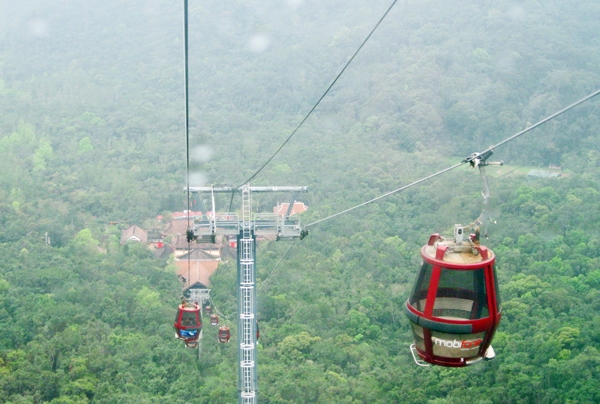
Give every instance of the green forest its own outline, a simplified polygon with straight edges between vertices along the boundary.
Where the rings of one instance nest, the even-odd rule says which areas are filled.
[[[217,328],[206,325],[200,355],[173,337],[173,318],[182,293],[173,258],[156,258],[144,243],[120,243],[121,230],[185,209],[186,151],[184,117],[183,1],[123,0],[0,1],[0,404],[92,404],[235,403],[238,397],[236,331],[228,344],[217,343]],[[503,317],[493,342],[497,359],[460,369],[416,366],[408,349],[413,337],[403,309],[421,261],[419,251],[432,233],[451,234],[454,225],[471,223],[482,212],[482,178],[468,164],[413,187],[311,227],[309,237],[296,242],[261,241],[257,248],[258,317],[260,328],[258,363],[259,403],[583,404],[600,402],[600,99],[594,98],[496,149],[491,159],[505,164],[488,168],[494,221],[484,242],[496,255]],[[426,177],[513,135],[600,88],[600,3],[593,1],[399,0],[306,122],[250,185],[307,186],[310,192],[297,197],[309,206],[301,222],[312,223]],[[189,71],[191,186],[241,185],[273,155],[321,97],[391,4],[392,0],[189,1]],[[222,314],[236,319],[236,261],[225,259],[211,279],[212,299]],[[253,209],[266,212],[289,196],[265,194],[254,196]],[[539,178],[527,173],[560,165],[561,178]],[[230,198],[216,198],[220,210],[227,211]]]

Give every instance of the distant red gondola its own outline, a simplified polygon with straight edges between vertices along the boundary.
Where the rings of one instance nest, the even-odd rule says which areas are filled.
[[[491,342],[501,318],[501,312],[496,275],[494,267],[495,257],[492,251],[479,244],[474,234],[467,241],[463,241],[464,227],[456,226],[454,240],[447,240],[437,234],[431,235],[428,244],[421,249],[423,263],[412,292],[405,305],[405,312],[410,321],[415,342],[411,347],[416,363],[426,365],[423,361],[431,364],[452,367],[460,367],[470,365],[483,359],[491,359],[495,356]]]
[[[217,326],[219,322],[219,318],[217,314],[213,314],[210,316],[210,320],[211,326]]]
[[[202,327],[202,324],[200,314],[200,306],[195,303],[184,302],[179,305],[174,324],[174,326],[176,333],[176,337],[184,341],[187,346],[193,346],[198,341]]]
[[[229,342],[230,338],[230,331],[228,326],[222,326],[219,328],[218,337],[218,341],[221,343],[225,343]]]
[[[204,309],[207,314],[211,314],[212,312],[212,307],[209,305],[208,305],[204,307]]]

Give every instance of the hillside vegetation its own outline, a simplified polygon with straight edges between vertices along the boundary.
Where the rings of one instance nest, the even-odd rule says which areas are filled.
[[[172,321],[181,291],[171,260],[156,259],[143,244],[119,244],[120,226],[141,225],[155,216],[185,209],[185,153],[183,88],[182,5],[164,0],[52,1],[0,2],[0,403],[229,403],[237,401],[237,343],[218,345],[215,328],[206,327],[201,358],[173,338]],[[481,213],[481,180],[476,170],[464,166],[405,191],[313,226],[307,239],[296,241],[279,265],[289,243],[264,241],[258,247],[259,321],[259,395],[261,403],[598,403],[600,392],[600,100],[593,99],[495,151],[493,159],[506,162],[499,172],[490,168],[491,203],[497,220],[486,243],[496,254],[504,317],[493,343],[497,359],[465,369],[415,367],[408,349],[412,336],[402,310],[420,262],[419,249],[431,233],[450,231],[455,223],[469,223]],[[376,197],[449,166],[521,130],[600,88],[600,3],[592,1],[432,1],[400,0],[305,124],[251,185],[307,185],[305,225]],[[392,2],[380,0],[190,1],[190,97],[192,185],[241,184],[265,163],[307,114]],[[212,279],[213,303],[230,319],[236,318],[235,261],[224,262]],[[519,166],[545,168],[560,164],[564,175],[558,179],[530,179]],[[254,209],[268,212],[282,196],[255,197]],[[228,208],[229,198],[217,199],[221,211]]]

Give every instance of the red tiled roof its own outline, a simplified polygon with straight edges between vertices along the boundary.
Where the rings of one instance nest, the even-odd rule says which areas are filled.
[[[123,244],[130,239],[132,241],[147,242],[148,238],[148,232],[137,226],[133,225],[127,229],[123,230],[121,236],[121,244]]]
[[[217,270],[220,260],[213,260],[209,261],[199,260],[179,260],[175,261],[177,268],[177,275],[181,276],[187,279],[186,285],[193,285],[198,282],[199,282],[208,287],[210,286],[209,277]]]
[[[168,257],[169,255],[174,253],[174,249],[172,246],[164,245],[163,246],[159,248],[157,247],[152,251],[155,257],[159,258],[162,257]]]
[[[163,233],[166,235],[185,235],[188,227],[188,222],[184,219],[171,220],[169,224]],[[190,221],[190,226],[193,226],[193,221]]]
[[[299,202],[295,201],[293,205],[291,210],[290,215],[303,213],[308,210],[308,206],[306,206],[303,202]],[[289,207],[289,203],[280,203],[282,204],[277,203],[279,204],[275,207],[273,209],[274,214],[279,215],[284,215],[286,214]]]

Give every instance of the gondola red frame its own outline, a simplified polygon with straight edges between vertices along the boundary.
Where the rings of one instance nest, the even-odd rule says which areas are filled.
[[[476,243],[474,235],[467,242],[447,241],[438,234],[432,234],[427,245],[421,249],[423,264],[412,292],[405,305],[405,312],[410,321],[415,342],[414,347],[420,359],[431,364],[454,367],[466,366],[493,357],[493,350],[490,345],[501,318],[501,310],[494,264],[495,256],[492,251]]]
[[[228,326],[222,326],[219,328],[218,337],[218,341],[221,343],[225,343],[229,342],[230,338],[230,330]]]
[[[202,327],[201,315],[200,313],[201,309],[199,305],[195,303],[184,302],[178,306],[178,309],[174,323],[174,327],[176,332],[176,337],[182,340],[188,344],[198,341]]]

